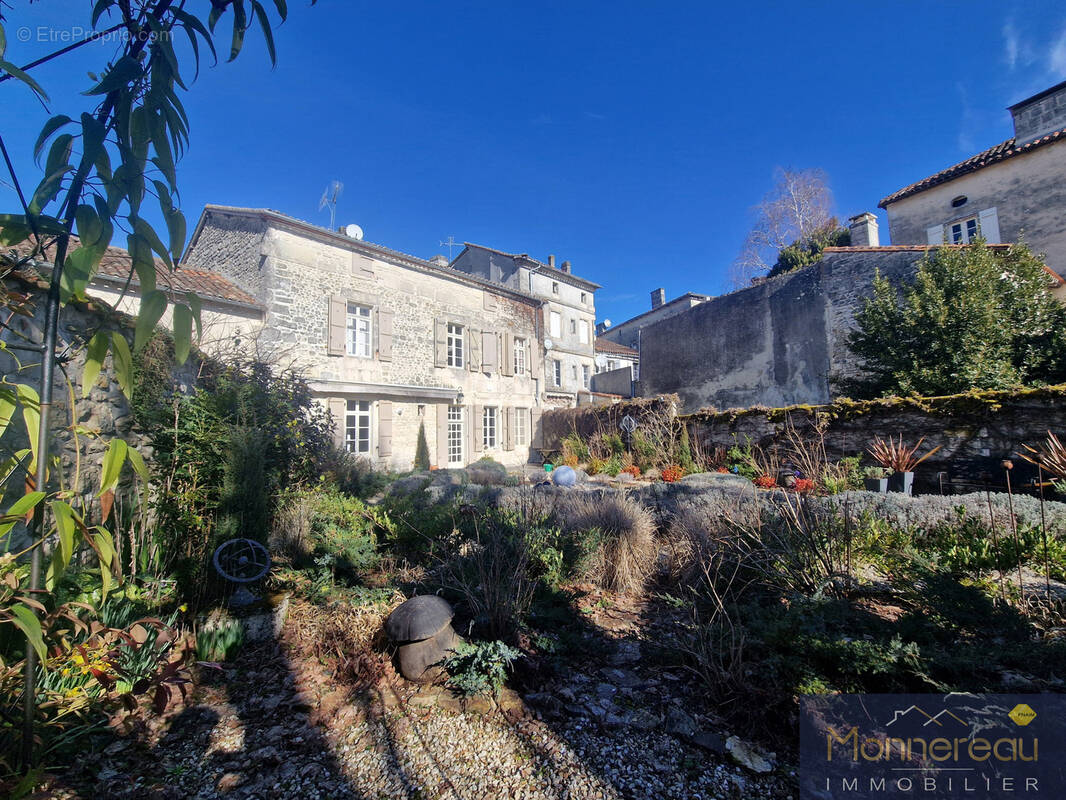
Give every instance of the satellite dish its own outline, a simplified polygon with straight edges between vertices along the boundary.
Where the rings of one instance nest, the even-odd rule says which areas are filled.
[[[545,350],[550,350],[554,347],[553,341],[549,338],[544,339],[544,346]]]
[[[607,328],[611,327],[612,323],[610,319],[604,319],[602,325],[603,323],[604,328]]]
[[[345,227],[345,234],[349,237],[358,240],[362,240],[364,235],[362,228],[356,224],[350,224]]]
[[[594,359],[596,366],[601,367],[605,367],[608,359],[605,355],[601,354],[597,354]]]

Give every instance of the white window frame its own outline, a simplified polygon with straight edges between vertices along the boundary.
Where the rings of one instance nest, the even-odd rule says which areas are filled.
[[[522,408],[516,408],[514,411],[514,425],[513,438],[515,446],[524,446],[528,444],[528,441],[526,433],[527,429],[527,422],[529,414],[528,409]]]
[[[370,307],[354,303],[348,303],[346,317],[346,351],[348,355],[363,358],[371,358],[373,354],[373,320],[372,311]]]
[[[551,311],[549,317],[550,324],[549,327],[551,337],[560,338],[561,336],[561,322],[562,318],[560,313],[555,311]]]
[[[447,465],[464,465],[464,415],[462,406],[449,405],[448,409],[446,438],[447,444]]]
[[[557,387],[561,386],[562,367],[562,363],[560,359],[553,359],[554,385]]]
[[[513,340],[514,360],[514,376],[526,375],[527,364],[526,339],[517,337]]]
[[[979,215],[972,216],[950,222],[945,225],[946,234],[946,238],[949,244],[968,244],[976,238],[981,235]]]
[[[465,366],[464,337],[464,326],[454,323],[448,323],[446,328],[447,344],[447,362],[448,366],[461,368]]]
[[[499,415],[498,408],[494,406],[484,406],[482,414],[482,437],[483,449],[487,450],[496,449],[499,445]]]
[[[346,403],[345,418],[345,435],[344,440],[345,450],[360,455],[371,455],[373,451],[373,402],[364,400],[348,399]]]

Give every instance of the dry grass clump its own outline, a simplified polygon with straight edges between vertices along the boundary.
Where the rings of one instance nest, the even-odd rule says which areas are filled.
[[[653,514],[631,498],[618,494],[595,495],[575,495],[559,508],[560,523],[568,532],[575,533],[598,532],[600,541],[597,557],[590,559],[586,568],[587,576],[604,588],[621,593],[635,593],[643,590],[655,567],[658,547],[655,538],[655,524]]]

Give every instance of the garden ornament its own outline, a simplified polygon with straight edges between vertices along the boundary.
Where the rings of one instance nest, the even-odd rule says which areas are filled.
[[[566,466],[561,466],[553,471],[552,476],[552,480],[557,486],[564,487],[572,487],[576,484],[577,476],[573,468]]]
[[[400,671],[406,679],[418,682],[430,682],[440,673],[432,668],[446,657],[447,652],[453,649],[460,640],[451,625],[454,612],[446,601],[435,595],[422,595],[411,598],[396,608],[389,616],[385,624],[385,630],[390,640],[398,644]]]
[[[214,568],[222,578],[233,583],[246,584],[259,580],[266,575],[271,565],[271,559],[265,547],[254,539],[238,538],[225,541],[215,550],[212,560]],[[234,592],[229,601],[230,606],[240,606],[249,605],[257,600],[254,594],[243,585]]]

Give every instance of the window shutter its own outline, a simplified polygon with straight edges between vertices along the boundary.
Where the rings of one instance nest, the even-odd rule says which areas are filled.
[[[514,359],[513,336],[509,331],[502,334],[502,350],[499,371],[501,375],[511,377],[514,373]]]
[[[447,366],[447,329],[446,322],[441,319],[434,320],[434,365],[438,367]]]
[[[527,337],[527,353],[529,374],[534,378],[542,378],[543,376],[541,364],[542,362],[541,350],[543,342],[533,337]]]
[[[392,454],[392,428],[393,424],[392,413],[392,401],[379,401],[377,405],[378,407],[378,453],[379,457],[390,457]]]
[[[491,311],[496,311],[498,306],[497,299],[495,295],[488,291],[483,292],[483,304],[484,310]]]
[[[328,325],[327,345],[329,355],[342,356],[346,354],[347,300],[339,295],[334,295],[329,298]]]
[[[516,413],[516,409],[509,407],[504,410],[503,418],[504,420],[504,449],[507,451],[514,451],[514,422]]]
[[[333,444],[339,450],[344,450],[344,441],[346,418],[346,403],[344,399],[340,398],[330,398],[328,401],[328,408],[332,418],[334,428],[333,431]]]
[[[482,371],[486,373],[493,373],[499,371],[497,360],[498,342],[498,337],[496,333],[492,331],[485,331],[482,335]]]
[[[475,372],[480,371],[481,367],[481,335],[479,331],[468,327],[464,328],[466,349],[467,366],[470,371]]]
[[[544,439],[541,421],[542,412],[541,409],[532,409],[531,416],[532,447],[540,449],[544,448]]]
[[[382,361],[392,361],[393,327],[394,313],[390,311],[379,310],[377,313],[377,323],[376,327],[377,335],[377,347],[378,359]]]
[[[944,228],[943,224],[927,228],[927,236],[928,244],[938,246],[945,243]]]
[[[448,463],[448,454],[447,450],[448,444],[447,434],[448,416],[449,405],[445,403],[437,406],[436,423],[436,465],[440,468],[446,468]]]
[[[979,233],[989,244],[1001,242],[1001,236],[999,228],[997,208],[979,211]]]
[[[352,253],[352,266],[351,273],[353,277],[368,278],[374,278],[373,261],[367,257]]]
[[[472,444],[470,452],[477,453],[483,451],[483,407],[479,405],[470,406],[472,418],[469,428],[470,434],[469,440]]]

